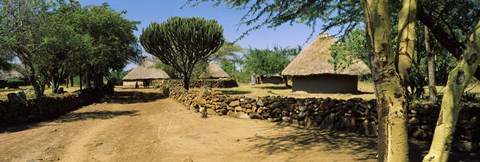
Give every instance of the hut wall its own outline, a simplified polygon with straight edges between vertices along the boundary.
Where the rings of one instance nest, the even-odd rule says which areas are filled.
[[[294,76],[292,79],[293,84],[292,87],[293,92],[299,91],[303,91],[309,93],[348,93],[357,92],[358,84],[358,76],[343,75],[323,74],[322,75],[308,76]]]
[[[283,82],[283,78],[280,76],[263,76],[261,77],[262,83],[280,84],[281,84],[285,83]]]

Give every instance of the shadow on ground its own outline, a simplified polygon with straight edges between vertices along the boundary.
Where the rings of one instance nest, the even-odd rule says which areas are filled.
[[[67,114],[63,116],[58,119],[59,122],[72,122],[84,120],[94,119],[98,119],[102,120],[109,119],[120,116],[136,116],[138,111],[134,110],[136,111],[131,110],[133,111],[102,111],[82,112],[75,112]]]
[[[293,130],[285,131],[278,135],[272,136],[257,135],[254,137],[246,139],[250,142],[258,143],[250,149],[260,149],[260,152],[265,153],[269,155],[279,153],[286,152],[286,153],[298,150],[327,151],[328,150],[338,150],[346,148],[353,150],[353,153],[357,155],[365,155],[363,156],[358,156],[357,160],[368,160],[376,158],[376,138],[363,137],[353,134],[338,133],[318,130],[309,130],[296,128]],[[272,129],[282,129],[283,126],[279,126]],[[318,143],[324,143],[319,148]]]
[[[221,90],[224,94],[235,95],[240,95],[253,93],[250,91],[234,90]]]
[[[108,95],[103,98],[100,102],[112,103],[117,104],[125,104],[140,103],[151,102],[160,99],[166,98],[165,96],[160,93],[149,93],[134,91],[122,91],[120,92],[115,92],[111,95]]]

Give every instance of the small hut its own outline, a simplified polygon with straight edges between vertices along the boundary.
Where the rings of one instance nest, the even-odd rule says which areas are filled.
[[[158,80],[169,79],[170,77],[168,74],[161,69],[158,69],[154,67],[154,63],[149,61],[144,61],[143,63],[135,68],[130,72],[122,79],[123,81],[123,86],[134,86],[136,87],[141,86],[146,87],[150,86],[153,80]]]
[[[288,76],[292,76],[292,83],[293,81],[292,90],[293,92],[302,91],[309,93],[350,93],[358,91],[358,76],[370,74],[370,70],[366,64],[357,58],[350,65],[335,70],[333,65],[327,61],[333,57],[331,57],[329,48],[336,40],[327,34],[320,34],[315,40],[315,41],[306,48],[282,71],[282,75]]]
[[[12,68],[9,70],[0,70],[0,88],[3,88],[7,87],[16,88],[19,86],[27,85],[28,83],[28,81],[26,77],[25,70],[22,66],[18,64],[14,64]],[[14,80],[15,80],[15,82],[10,84],[7,82]]]
[[[214,62],[211,62],[207,68],[207,73],[204,75],[200,76],[200,78],[205,79],[224,79],[231,78],[231,76],[222,69],[219,65]]]

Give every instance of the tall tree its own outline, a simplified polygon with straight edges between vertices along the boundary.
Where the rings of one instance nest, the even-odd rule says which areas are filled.
[[[224,42],[223,32],[223,28],[218,24],[216,20],[207,20],[203,18],[187,18],[173,17],[160,24],[154,22],[144,29],[140,37],[140,41],[145,50],[158,58],[164,63],[172,67],[177,71],[182,74],[185,89],[189,89],[189,83],[193,70],[193,69],[198,62],[204,60],[214,53],[217,52]]]
[[[85,74],[87,82],[87,86],[90,86],[90,82],[93,81],[95,89],[96,88],[102,87],[104,77],[109,75],[111,71],[121,71],[126,66],[129,61],[134,61],[138,62],[142,59],[137,37],[132,32],[137,29],[136,25],[140,22],[128,20],[122,16],[127,13],[124,11],[114,11],[106,2],[100,6],[89,6],[83,7],[77,18],[75,26],[80,34],[88,34],[91,38],[93,47],[92,48],[83,59],[81,71],[82,74]]]
[[[398,23],[398,36],[399,42],[398,48],[399,52],[398,57],[397,70],[399,73],[402,83],[406,90],[404,91],[408,92],[407,88],[410,81],[410,71],[412,67],[412,60],[414,56],[415,39],[416,12],[417,4],[416,0],[402,0],[402,6],[398,15],[399,18]],[[388,7],[387,5],[383,7]]]
[[[44,33],[40,30],[40,26],[46,19],[48,9],[50,4],[42,0],[1,0],[0,3],[1,10],[0,11],[0,23],[2,27],[0,29],[1,37],[0,35],[1,48],[0,46],[1,53],[9,53],[13,54],[20,59],[20,60],[25,67],[28,74],[28,78],[34,89],[36,98],[43,97],[43,91],[41,90],[41,86],[37,78],[38,72],[33,61],[33,57],[40,47],[40,43],[44,37]]]

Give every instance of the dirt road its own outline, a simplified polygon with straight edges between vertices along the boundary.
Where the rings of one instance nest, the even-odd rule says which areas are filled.
[[[163,98],[152,90],[133,91],[129,90],[121,90],[114,95],[106,98],[100,103],[85,107],[54,120],[37,124],[0,129],[0,161],[167,161],[181,161],[189,159],[196,161],[357,161],[361,160],[375,161],[375,139],[358,137],[354,135],[336,134],[314,130],[305,130],[282,126],[267,121],[240,119],[235,119],[227,117],[211,116],[207,119],[202,119],[199,114],[187,109],[182,105],[169,98]]]

